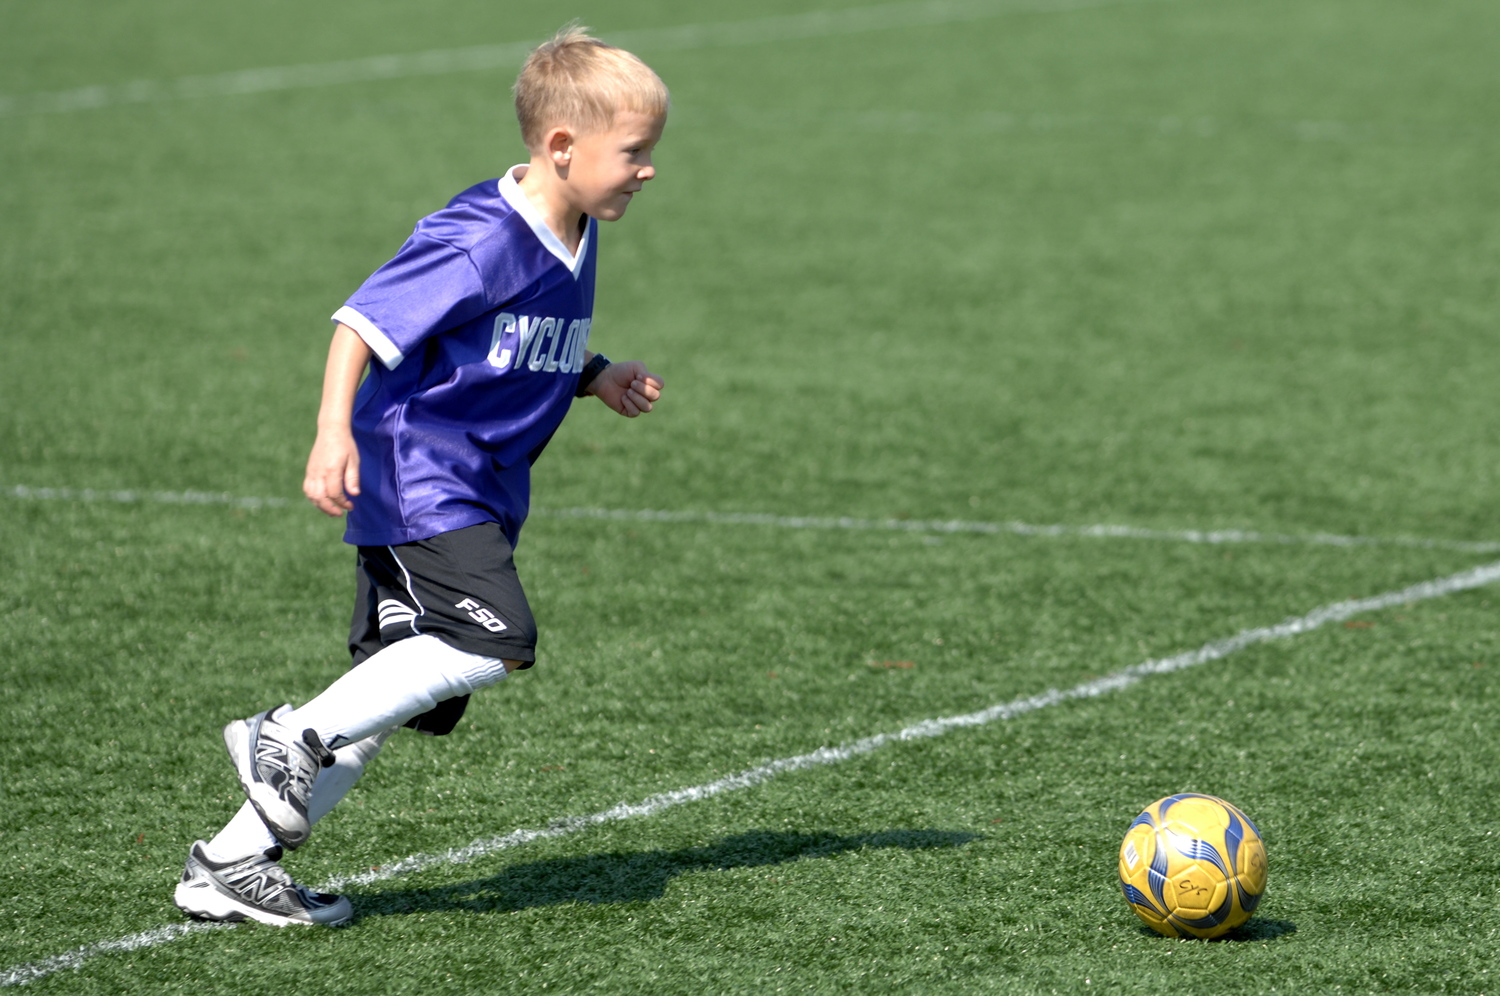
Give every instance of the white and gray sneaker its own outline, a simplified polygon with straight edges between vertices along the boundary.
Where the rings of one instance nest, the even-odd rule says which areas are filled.
[[[300,925],[342,925],[352,920],[352,906],[346,897],[317,893],[294,882],[278,862],[283,851],[275,846],[263,853],[227,862],[216,861],[208,855],[205,843],[200,840],[193,844],[181,879],[174,892],[174,904],[191,918],[232,923],[248,919],[275,926]]]
[[[288,848],[294,849],[306,842],[310,833],[307,804],[320,769],[332,765],[336,758],[313,729],[296,732],[276,721],[291,708],[284,705],[244,720],[234,720],[223,729],[224,741],[246,796],[275,838]]]

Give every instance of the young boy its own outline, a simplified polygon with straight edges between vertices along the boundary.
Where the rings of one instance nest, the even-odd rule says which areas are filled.
[[[338,312],[304,492],[317,508],[334,517],[349,513],[345,541],[358,547],[357,597],[350,639],[354,668],[301,708],[283,706],[227,725],[223,737],[248,800],[217,837],[194,843],[173,899],[195,919],[336,925],[352,918],[350,902],[297,885],[278,863],[284,850],[305,844],[312,826],[343,797],[390,734],[402,724],[439,736],[454,729],[471,693],[535,662],[536,629],[511,556],[529,507],[530,468],[577,397],[593,395],[627,418],[651,411],[663,383],[640,362],[614,363],[589,349],[598,220],[617,220],[654,171],[651,155],[664,126],[670,98],[663,83],[641,60],[569,26],[530,55],[513,90],[530,162],[458,195],[446,208],[422,220],[395,258],[375,272]]]

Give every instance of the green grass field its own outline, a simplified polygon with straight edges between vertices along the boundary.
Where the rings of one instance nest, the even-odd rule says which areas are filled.
[[[1476,0],[1119,0],[1115,2],[747,3],[347,3],[0,3],[0,873],[0,982],[38,993],[1381,993],[1493,993],[1500,939],[1500,591],[1485,587],[1390,606],[1120,690],[850,756],[626,819],[563,824],[817,750],[1089,681],[1340,602],[1450,576],[1496,559],[1497,421],[1499,8]],[[659,411],[633,423],[580,405],[536,468],[536,508],[517,557],[544,635],[538,667],[478,696],[454,737],[401,736],[289,866],[301,882],[345,882],[358,918],[340,931],[238,927],[180,932],[170,893],[191,841],[214,833],[241,798],[217,734],[228,719],[313,695],[343,670],[353,555],[299,494],[332,312],[428,210],[524,157],[508,107],[515,63],[316,84],[300,66],[540,39],[572,15],[637,49],[673,88],[674,108],[652,185],[603,237],[593,347],[653,364],[669,387]],[[1261,825],[1271,882],[1258,916],[1221,943],[1172,942],[1143,931],[1115,885],[1115,855],[1128,822],[1152,799],[1186,789],[1229,797]],[[261,69],[258,92],[230,94],[221,74]],[[482,841],[474,859],[392,864]],[[1258,532],[1246,542],[1189,542],[1191,530]],[[1070,527],[1052,534],[977,528],[1011,522]],[[1434,542],[1297,542],[1320,534]],[[551,829],[529,844],[498,846],[506,833]],[[1094,536],[1101,523],[1153,534]]]

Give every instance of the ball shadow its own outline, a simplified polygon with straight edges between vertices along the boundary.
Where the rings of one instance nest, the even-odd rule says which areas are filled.
[[[1293,921],[1277,920],[1253,917],[1248,922],[1230,931],[1218,940],[1232,943],[1266,941],[1295,933],[1298,927]]]
[[[543,860],[514,866],[494,876],[440,888],[387,890],[356,896],[357,918],[435,911],[505,912],[566,903],[613,904],[654,900],[663,896],[672,878],[688,872],[771,866],[869,848],[933,849],[959,846],[979,838],[981,834],[927,830],[893,830],[847,836],[824,833],[754,831],[729,837],[714,844],[686,849],[604,854]]]
[[[1295,922],[1254,917],[1246,923],[1204,943],[1236,943],[1268,941],[1297,932],[1297,927]],[[1152,938],[1163,937],[1149,927],[1141,926],[1138,931],[1144,936]],[[1179,938],[1183,941],[1193,941],[1195,938]]]

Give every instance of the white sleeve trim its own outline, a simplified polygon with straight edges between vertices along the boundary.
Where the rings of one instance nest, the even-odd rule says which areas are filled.
[[[348,326],[355,331],[388,369],[393,370],[404,360],[404,355],[388,337],[371,321],[351,307],[343,306],[331,316],[331,320]]]

